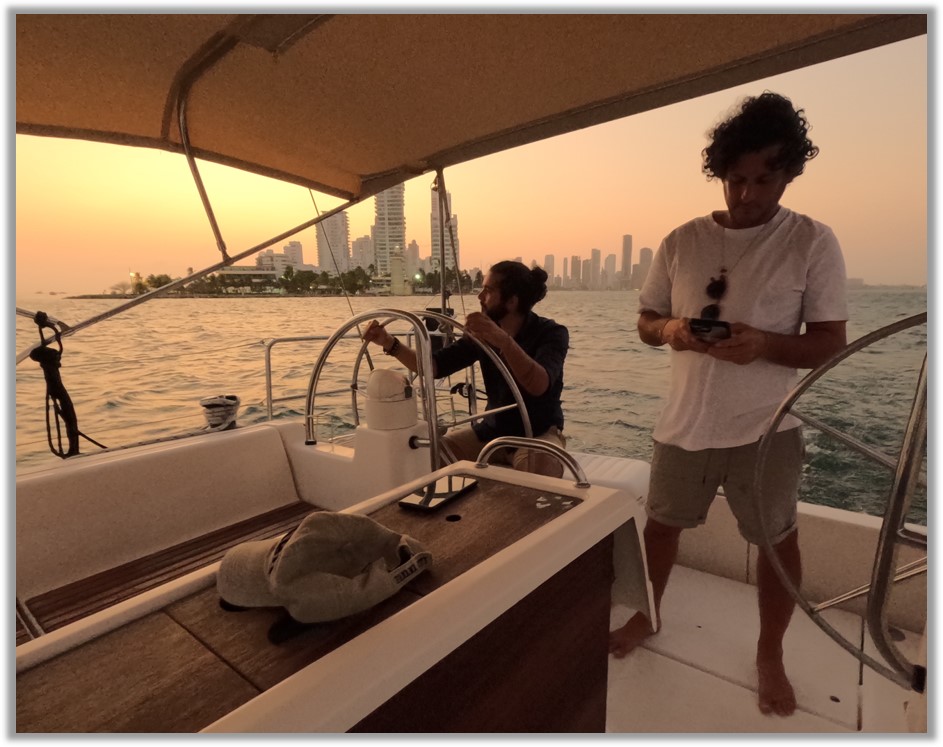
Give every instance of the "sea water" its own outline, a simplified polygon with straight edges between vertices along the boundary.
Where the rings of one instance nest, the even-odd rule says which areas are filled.
[[[76,409],[80,431],[108,447],[195,431],[206,425],[198,400],[209,395],[234,394],[241,398],[238,424],[247,425],[267,419],[264,341],[284,337],[321,336],[321,340],[279,344],[272,348],[273,416],[279,419],[302,415],[313,364],[326,338],[357,313],[383,307],[414,311],[439,304],[439,297],[241,297],[155,300],[65,338],[60,375]],[[569,449],[649,460],[652,429],[667,392],[670,356],[666,348],[653,348],[641,342],[636,331],[638,291],[551,291],[535,310],[569,327],[571,346],[565,365],[564,411]],[[801,398],[795,408],[896,459],[899,452],[926,347],[926,325],[920,325],[871,346],[832,369]],[[803,500],[879,515],[883,513],[893,473],[806,425],[807,460],[802,487]],[[47,444],[45,380],[37,364],[27,359],[16,368],[16,468],[41,466],[56,460]],[[868,287],[849,291],[848,341],[927,309],[924,288]],[[315,399],[319,438],[344,434],[355,426],[350,386],[359,342],[343,341],[326,364],[318,391],[335,391]],[[60,295],[37,294],[17,297],[17,307],[43,312],[72,325],[122,303],[111,299],[70,299]],[[17,316],[16,347],[19,352],[39,339],[36,325],[27,317]],[[450,299],[459,320],[479,307],[474,296]],[[926,520],[926,491],[918,492],[908,519],[923,524]],[[374,366],[391,367],[395,363],[372,347]],[[99,448],[82,439],[81,453],[94,453]],[[404,324],[394,321],[391,331],[405,333]],[[358,386],[364,385],[367,370],[364,366]]]

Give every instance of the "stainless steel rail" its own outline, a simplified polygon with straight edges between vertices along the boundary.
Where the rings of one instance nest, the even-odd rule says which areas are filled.
[[[477,420],[481,420],[488,415],[504,411],[516,406],[521,418],[525,437],[533,438],[532,426],[520,390],[506,365],[497,353],[488,345],[479,340],[465,329],[464,325],[453,318],[440,313],[426,310],[412,313],[423,319],[431,319],[436,321],[442,326],[451,327],[465,336],[480,348],[491,361],[505,380],[516,404],[472,413],[469,417],[450,424],[450,427]]]
[[[927,428],[927,360],[925,355],[919,378],[910,417],[906,428],[899,461],[880,533],[872,577],[872,591],[868,599],[867,617],[868,627],[875,645],[882,656],[890,663],[895,671],[904,674],[910,682],[914,682],[914,664],[906,659],[890,637],[886,611],[891,589],[890,578],[895,568],[898,548],[896,540],[900,535],[916,484]]]
[[[915,665],[902,656],[890,637],[886,620],[886,609],[892,575],[896,564],[897,539],[922,546],[926,545],[925,539],[902,528],[913,492],[919,481],[919,468],[922,461],[922,449],[926,434],[927,362],[925,354],[900,455],[895,464],[881,454],[871,454],[869,449],[861,452],[878,463],[896,470],[895,478],[881,530],[870,586],[874,593],[869,596],[867,612],[868,629],[877,648],[890,667],[869,656],[839,633],[819,615],[822,608],[815,608],[805,599],[787,574],[769,538],[769,531],[760,508],[762,497],[762,478],[772,439],[785,416],[791,413],[793,404],[821,377],[843,360],[878,341],[927,321],[927,313],[923,312],[878,329],[856,340],[803,378],[786,397],[775,412],[760,443],[754,481],[753,499],[762,530],[762,544],[769,562],[796,603],[823,631],[855,657],[882,675],[903,687],[922,691],[923,684]],[[853,447],[852,440],[840,433],[842,442]],[[824,433],[834,437],[836,430],[829,428]],[[814,426],[817,422],[806,417],[800,418]]]
[[[288,401],[295,398],[284,398],[277,400],[273,399],[272,372],[272,349],[277,345],[296,342],[323,341],[330,339],[328,335],[312,335],[308,336],[298,336],[275,338],[264,342],[265,350],[265,373],[267,420],[273,420],[273,405],[275,401]],[[361,339],[359,334],[346,335],[341,339]]]
[[[560,447],[552,443],[538,439],[509,436],[496,438],[485,445],[478,456],[476,467],[481,469],[488,467],[488,458],[495,452],[505,448],[523,448],[547,452],[553,455],[567,467],[568,467],[576,479],[575,487],[580,488],[589,488],[590,484],[582,468],[573,456]]]

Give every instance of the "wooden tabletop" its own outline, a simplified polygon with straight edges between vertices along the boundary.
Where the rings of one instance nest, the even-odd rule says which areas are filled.
[[[263,691],[527,535],[578,504],[579,499],[481,478],[477,488],[430,514],[404,508],[393,502],[369,515],[388,528],[415,537],[432,552],[433,566],[393,597],[363,613],[329,623],[302,626],[293,624],[282,609],[256,609],[233,613],[220,608],[214,586],[38,666],[17,676],[17,731],[110,731],[143,732],[197,731]],[[268,639],[273,627],[294,634],[277,644]]]

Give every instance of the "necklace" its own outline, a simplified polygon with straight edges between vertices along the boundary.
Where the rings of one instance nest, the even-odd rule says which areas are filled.
[[[727,228],[723,227],[722,243],[721,265],[719,278],[711,278],[712,282],[726,282],[726,276],[731,273],[739,263],[752,249],[756,245],[761,242],[759,240],[768,234],[771,235],[775,230],[785,219],[785,215],[776,222],[775,217],[769,221],[754,235],[745,248],[736,259],[731,267],[728,269],[726,261],[727,247]]]

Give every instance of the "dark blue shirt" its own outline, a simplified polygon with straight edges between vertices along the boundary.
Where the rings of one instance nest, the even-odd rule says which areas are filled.
[[[563,370],[569,339],[567,328],[549,319],[541,317],[530,311],[514,340],[527,354],[546,370],[549,378],[549,387],[541,396],[532,396],[519,387],[531,424],[533,435],[538,436],[554,425],[562,431],[564,423],[561,400],[563,385]],[[471,365],[476,361],[480,362],[487,398],[487,409],[491,409],[515,403],[511,390],[492,361],[480,347],[469,339],[463,338],[433,354],[437,377],[444,377]],[[490,415],[471,425],[481,441],[489,441],[500,436],[524,436],[523,423],[516,409]]]

